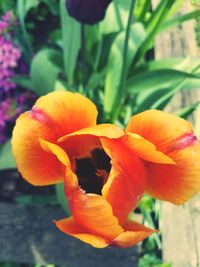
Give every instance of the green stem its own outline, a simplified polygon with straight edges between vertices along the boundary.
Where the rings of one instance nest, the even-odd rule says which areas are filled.
[[[85,28],[84,24],[81,24],[81,47],[80,56],[81,62],[82,82],[84,85],[85,81],[86,76],[87,78],[86,71],[86,60],[85,56],[86,52],[86,43],[85,32]]]
[[[154,12],[147,24],[147,26],[146,30],[148,34],[146,38],[139,48],[138,49],[135,55],[131,65],[131,69],[135,67],[140,59],[143,58],[149,47],[152,43],[155,37],[159,31],[163,24],[166,18],[174,3],[174,0],[169,0],[167,1],[161,1],[160,4]]]
[[[97,71],[98,69],[99,64],[101,57],[103,46],[103,40],[101,39],[98,43],[97,51],[94,65],[94,70]]]
[[[111,117],[111,121],[114,122],[117,118],[121,109],[122,99],[122,97],[125,91],[125,87],[127,72],[128,71],[127,66],[127,62],[128,46],[129,42],[130,32],[133,16],[133,12],[134,8],[135,0],[132,0],[131,2],[128,20],[126,29],[124,45],[123,52],[123,58],[122,69],[120,79],[118,94],[115,101],[112,112]]]
[[[32,48],[30,43],[28,34],[25,23],[25,5],[24,1],[17,0],[17,10],[19,14],[19,21],[23,38],[25,45],[25,50],[27,62],[28,61],[30,62],[33,55],[33,53]]]

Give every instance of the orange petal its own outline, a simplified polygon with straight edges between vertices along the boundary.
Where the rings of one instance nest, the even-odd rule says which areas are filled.
[[[123,137],[123,139],[127,146],[139,157],[147,161],[154,162],[154,163],[171,164],[175,164],[175,162],[168,156],[160,151],[158,151],[155,145],[146,139],[137,134],[129,133]]]
[[[53,184],[63,180],[63,171],[60,163],[53,154],[45,151],[41,148],[39,140],[41,138],[51,142],[55,143],[59,137],[89,126],[95,125],[96,121],[97,111],[95,105],[87,98],[78,94],[67,92],[53,92],[38,99],[32,111],[24,113],[18,118],[13,132],[12,145],[14,155],[16,160],[17,166],[22,175],[26,180],[35,185],[44,185]]]
[[[109,240],[113,240],[116,236],[123,232],[122,227],[118,223],[117,217],[113,216],[112,208],[110,205],[102,196],[93,194],[86,194],[80,189],[72,194],[71,192],[67,193],[68,198],[70,207],[74,220],[83,227],[89,232],[100,236]]]
[[[58,138],[64,135],[68,134],[86,127],[92,126],[96,124],[97,112],[96,106],[87,98],[77,93],[66,92],[56,91],[58,92],[53,92],[39,98],[34,106],[34,109],[38,110],[47,114],[48,118],[52,125],[54,133],[56,133]]]
[[[105,137],[113,139],[116,139],[124,135],[124,131],[122,130],[118,127],[112,124],[100,124],[92,127],[85,128],[80,130],[66,135],[61,137],[61,138],[57,141],[62,142],[69,138],[73,136],[88,135],[90,135],[98,137]]]
[[[67,188],[66,191],[72,193],[75,191],[73,190],[77,191],[79,189],[78,180],[77,176],[75,175],[71,169],[71,163],[69,158],[67,154],[62,148],[55,144],[54,144],[42,139],[40,139],[40,143],[43,149],[48,152],[53,154],[58,160],[62,165],[65,173],[65,183]],[[64,167],[65,165],[65,169]]]
[[[97,248],[103,248],[109,245],[110,241],[103,237],[96,234],[91,233],[86,229],[80,225],[76,223],[72,217],[71,217],[69,218],[68,218],[61,220],[55,222],[57,227],[63,232],[70,235],[75,237],[86,243],[87,243]]]
[[[143,240],[152,234],[156,232],[157,232],[157,230],[153,230],[144,226],[144,225],[131,221],[127,221],[125,225],[124,226],[125,231],[116,238],[111,244],[111,246],[118,247],[122,247],[124,248],[132,246]]]
[[[193,134],[192,127],[190,123],[176,116],[156,110],[150,110],[136,115],[132,117],[128,125],[127,130],[128,132],[132,132],[140,135],[144,138],[155,144],[157,149],[173,159],[176,165],[151,164],[151,163],[146,164],[148,175],[148,180],[147,193],[159,199],[169,201],[175,204],[182,204],[194,195],[200,188],[200,167],[199,163],[200,159],[200,145]]]
[[[116,139],[122,136],[123,136],[124,132],[123,130],[116,126],[111,124],[100,124],[92,127],[85,128],[80,130],[64,136],[58,139],[58,142],[61,142],[62,147],[66,150],[71,159],[80,157],[84,157],[91,156],[91,151],[96,148],[102,148],[102,146],[99,140],[100,136]]]
[[[123,138],[116,140],[112,140],[105,138],[101,138],[101,142],[106,149],[110,151],[111,155],[111,162],[112,168],[109,177],[102,190],[102,194],[107,201],[111,204],[113,210],[113,214],[117,217],[121,225],[125,220],[126,220],[130,211],[136,207],[146,187],[146,174],[144,166],[142,162],[129,148],[129,147],[124,145]]]
[[[163,150],[164,146],[179,137],[192,131],[192,124],[183,119],[168,113],[163,112],[158,110],[149,110],[144,112],[143,112],[133,116],[130,120],[126,129],[126,132],[130,132],[138,134],[152,143],[156,146],[157,150],[164,152]]]
[[[90,232],[85,228],[79,224],[78,224],[74,221],[73,217],[68,217],[70,218],[63,219],[55,222],[57,227],[63,232],[79,239],[84,242],[89,244],[97,248],[104,248],[108,246],[121,247],[129,247],[136,244],[152,234],[157,231],[155,231],[146,227],[145,226],[135,222],[127,221],[125,227],[125,231],[117,236],[114,240],[112,239],[110,240],[92,232]]]
[[[31,118],[28,112],[26,112],[19,117],[13,132],[12,145],[12,149],[16,160],[17,166],[23,177],[29,182],[35,185],[46,185],[55,183],[63,180],[66,172],[63,172],[63,166],[52,153],[47,152],[43,150],[40,144],[39,139],[40,137],[49,139],[53,139],[51,132],[47,130],[44,126]]]
[[[147,193],[158,199],[169,201],[177,205],[181,205],[188,200],[200,190],[200,144],[195,145],[191,146],[177,152],[171,153],[171,157],[178,163],[174,166],[170,165],[150,164],[147,166],[149,174],[149,181],[147,189]]]

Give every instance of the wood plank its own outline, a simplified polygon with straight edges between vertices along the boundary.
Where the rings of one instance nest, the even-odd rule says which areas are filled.
[[[168,203],[162,203],[161,227],[163,236],[163,259],[167,262],[171,262],[173,267],[195,267],[200,266],[200,194],[185,204],[178,207]],[[155,53],[156,59],[161,59],[165,58],[182,56],[183,57],[197,57],[199,53],[199,50],[196,45],[194,29],[194,21],[189,21],[181,26],[170,31],[162,34],[156,39],[155,46]],[[200,100],[200,90],[194,90],[189,92],[181,93],[176,94],[172,102],[169,110],[177,109],[186,105]],[[194,114],[192,119],[195,125],[197,134],[200,135],[200,108]],[[186,0],[180,13],[185,13],[191,11],[192,7],[189,0]],[[159,0],[153,0],[154,7],[158,4]]]

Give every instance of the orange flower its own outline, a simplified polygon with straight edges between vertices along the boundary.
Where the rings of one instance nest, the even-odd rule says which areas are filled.
[[[42,185],[53,184],[64,180],[66,196],[73,216],[56,222],[57,227],[62,231],[96,247],[102,248],[109,245],[121,247],[127,247],[137,243],[153,233],[154,231],[140,224],[129,220],[128,215],[137,205],[144,191],[158,198],[174,202],[178,204],[182,203],[192,196],[199,188],[199,177],[200,169],[196,163],[200,155],[199,150],[199,144],[193,134],[189,123],[177,117],[158,111],[148,111],[132,117],[125,132],[116,126],[109,124],[96,125],[97,110],[94,104],[87,98],[78,94],[66,92],[54,92],[40,98],[30,112],[26,112],[18,118],[13,134],[12,145],[18,168],[26,180],[35,185]],[[165,177],[169,173],[171,177]]]

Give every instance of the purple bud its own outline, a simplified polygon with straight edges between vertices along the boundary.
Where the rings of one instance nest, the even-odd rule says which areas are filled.
[[[66,0],[66,5],[69,15],[74,18],[80,22],[84,24],[95,24],[103,19],[105,15],[106,10],[108,6],[111,2],[113,0]]]

